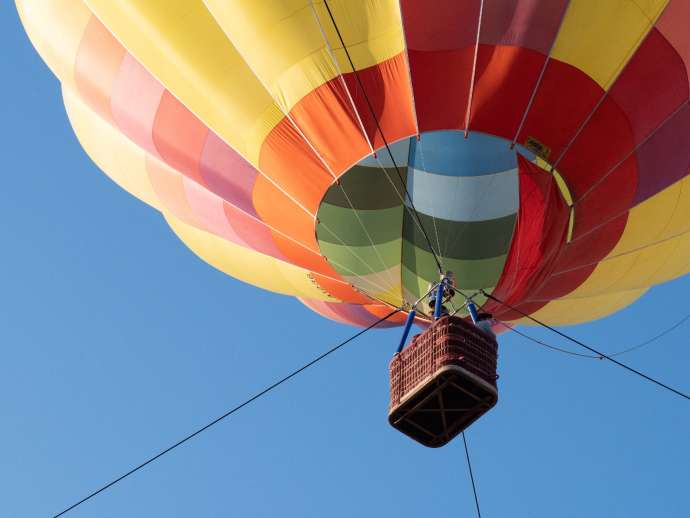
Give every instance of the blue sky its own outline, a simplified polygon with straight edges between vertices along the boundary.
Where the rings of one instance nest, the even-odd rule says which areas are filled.
[[[12,8],[0,12],[2,82],[0,86],[3,183],[0,192],[0,354],[0,517],[50,516],[354,332],[350,328],[319,318],[295,300],[249,287],[218,272],[196,258],[170,232],[160,215],[125,193],[96,169],[77,143],[65,115],[58,84],[29,43]],[[397,518],[474,516],[473,504],[461,441],[435,451],[417,445],[387,426],[387,366],[401,331],[374,331],[188,444],[68,514],[74,517],[310,517],[393,516]],[[501,337],[499,405],[467,432],[484,517],[687,517],[690,512],[690,408],[687,402],[603,361],[575,359],[543,349],[514,335]],[[656,288],[631,307],[609,318],[567,331],[609,352],[653,335],[688,313],[689,277]],[[685,325],[649,347],[623,357],[625,361],[684,390],[690,390],[690,325]],[[542,330],[529,330],[535,336],[562,343]]]

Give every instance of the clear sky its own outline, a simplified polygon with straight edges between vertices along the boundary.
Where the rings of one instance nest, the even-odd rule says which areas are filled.
[[[65,116],[58,84],[26,39],[11,3],[5,2],[0,13],[0,70],[0,134],[3,178],[0,204],[0,517],[50,516],[353,333],[354,329],[322,319],[294,300],[241,284],[201,262],[176,239],[159,214],[122,191],[98,170],[78,145]],[[388,397],[387,367],[401,331],[374,331],[211,430],[67,515],[75,517],[353,517],[473,517],[474,510],[461,441],[438,450],[424,449],[390,428],[386,420]],[[690,404],[606,362],[577,359],[544,349],[515,335],[501,337],[499,405],[467,432],[484,517],[687,518],[690,514]],[[609,352],[654,335],[689,312],[690,277],[656,288],[631,307],[610,318],[566,331]],[[626,362],[686,391],[690,390],[689,323],[649,347],[623,357]],[[534,335],[561,344],[546,332],[531,330]]]

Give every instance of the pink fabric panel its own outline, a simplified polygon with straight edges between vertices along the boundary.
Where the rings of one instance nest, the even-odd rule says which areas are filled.
[[[112,91],[111,108],[114,120],[120,130],[139,146],[158,157],[158,152],[154,144],[152,130],[155,117],[164,89],[162,85],[140,64],[131,55],[126,53]]]
[[[666,8],[657,22],[656,27],[660,33],[664,36],[683,60],[687,76],[690,77],[690,32],[688,29],[690,22],[690,2],[687,0],[672,0]]]
[[[195,182],[184,177],[183,182],[186,195],[191,209],[207,231],[222,237],[231,242],[247,247],[247,243],[237,234],[229,223],[226,217],[223,205],[223,200],[209,192],[208,190]]]
[[[227,203],[223,203],[223,209],[227,220],[237,235],[246,243],[248,247],[264,254],[269,255],[277,259],[286,260],[284,255],[277,247],[273,239],[271,230],[260,220],[256,219]]]
[[[207,136],[202,153],[200,166],[202,177],[210,189],[231,204],[250,214],[257,216],[252,200],[252,193],[258,173],[256,169],[211,131]]]

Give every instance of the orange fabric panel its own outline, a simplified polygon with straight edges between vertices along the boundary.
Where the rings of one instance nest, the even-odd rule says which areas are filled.
[[[280,234],[273,232],[273,240],[289,262],[314,272],[338,279],[342,277],[334,270],[323,256],[318,252],[312,252]]]
[[[293,107],[290,115],[336,176],[345,171],[362,158],[371,153],[371,149],[364,135],[346,91],[341,78],[337,77],[317,88]]]
[[[284,117],[273,129],[266,138],[261,148],[259,163],[259,169],[283,189],[296,199],[308,210],[313,214],[317,212],[322,196],[333,181],[333,177],[288,119]]]
[[[298,206],[271,182],[263,176],[258,176],[252,192],[252,202],[260,218],[270,226],[302,244],[319,254],[319,247],[316,240],[315,231],[315,218]]]
[[[92,17],[86,28],[76,57],[75,70],[75,82],[80,95],[91,108],[107,120],[112,123],[113,119],[111,107],[111,94],[123,60],[125,55],[125,50],[96,17]]]

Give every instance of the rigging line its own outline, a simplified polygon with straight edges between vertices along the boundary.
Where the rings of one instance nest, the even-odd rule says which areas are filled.
[[[480,40],[482,21],[484,4],[484,0],[480,0],[477,29],[471,76],[466,109],[464,134],[464,138],[467,139],[469,135],[469,127],[473,97],[474,93],[478,55]]]
[[[57,514],[52,518],[58,518],[111,487],[178,447],[200,434],[271,391],[343,347],[352,341],[391,317],[402,310],[397,308],[385,316],[350,337],[279,380],[275,382],[256,394],[207,424],[128,471]]]
[[[574,338],[543,322],[528,314],[523,312],[515,307],[508,304],[482,290],[485,296],[528,319],[535,323],[544,327],[566,339],[609,361],[647,380],[690,401],[690,396],[655,379],[593,348]]]
[[[357,120],[360,131],[368,146],[372,155],[376,154],[371,141],[364,127],[363,122],[355,104],[348,86],[330,43],[328,40],[324,27],[314,5],[313,0],[310,0],[310,6],[312,14],[318,26],[330,58],[334,66],[347,97],[350,105]],[[390,267],[386,267],[372,240],[360,219],[340,179],[336,179],[336,183],[341,189],[362,227],[367,234],[369,239],[384,267],[384,270],[390,270]],[[387,175],[387,172],[378,159],[375,159],[383,173]],[[398,281],[393,281],[391,287],[395,287]]]
[[[393,190],[401,202],[403,207],[410,215],[412,220],[423,235],[424,230],[420,225],[410,207],[405,202],[404,196],[402,196],[394,182],[390,177],[387,170],[379,159],[367,132],[351,93],[343,74],[342,70],[327,36],[323,25],[312,0],[310,2],[312,13],[318,25],[329,55],[338,74],[341,83],[349,101],[349,103],[357,119],[360,130],[364,138],[368,144],[372,155],[378,166],[390,184]],[[408,62],[408,76],[410,80],[410,85],[415,118],[415,126],[419,134],[416,110],[414,107],[414,98]],[[403,284],[401,267],[401,277],[400,281],[401,293]],[[410,147],[411,145],[410,139],[407,139]],[[409,163],[409,149],[408,151],[408,165]],[[405,183],[401,183],[404,189]],[[437,231],[437,245],[438,243],[438,233]],[[434,218],[434,227],[436,227]]]
[[[690,313],[683,318],[651,338],[635,345],[623,349],[613,353],[608,354],[609,357],[616,357],[639,349],[654,342],[681,326],[690,319]],[[504,321],[498,320],[501,324],[509,330],[531,341],[556,351],[575,356],[591,359],[605,359],[601,356],[578,353],[549,344],[519,331]]]
[[[589,354],[579,353],[562,348],[546,343],[516,329],[512,326],[502,320],[498,320],[504,327],[528,340],[552,350],[566,354],[578,357],[590,359],[604,359],[600,356],[591,355]]]
[[[219,26],[228,39],[233,45],[238,54],[247,65],[272,100],[274,105],[283,115],[324,168],[329,173],[333,180],[341,189],[357,220],[373,249],[375,254],[381,263],[384,272],[388,269],[370,235],[363,223],[357,210],[352,204],[344,188],[341,184],[330,166],[308,137],[304,133],[292,116],[287,106],[277,100],[272,90],[262,77],[251,67],[249,61],[245,55],[234,42],[231,36],[219,22]],[[207,0],[202,0],[205,6],[214,19],[213,10],[206,4]],[[396,283],[389,274],[388,282],[394,287]],[[312,216],[317,220],[317,215]]]
[[[434,229],[436,239],[437,249],[440,257],[443,259],[444,255],[441,248],[438,230],[436,222],[436,217],[432,214],[430,214],[432,221]],[[418,145],[422,163],[422,167],[425,173],[428,172],[426,167],[422,141],[421,136],[417,139],[414,150],[416,151]],[[415,172],[415,168],[413,164],[411,164],[409,158],[411,154],[412,146],[412,142],[410,142],[410,148],[408,151],[408,167],[412,169],[412,175],[414,176]]]
[[[680,320],[660,333],[649,339],[636,345],[613,353],[608,355],[610,357],[616,357],[641,348],[657,340],[676,329],[682,325],[690,319],[690,313]]]
[[[387,281],[390,285],[389,290],[395,287],[397,283],[390,271],[393,266],[386,264],[383,258],[366,227],[359,214],[359,210],[355,208],[350,198],[343,185],[343,182],[337,181],[337,183],[351,208],[356,218],[364,232],[376,255],[383,269],[381,272],[385,274]]]
[[[343,185],[332,170],[330,166],[303,132],[289,113],[285,113],[285,116],[292,126],[300,135],[303,140],[308,146],[324,167],[330,174],[333,178],[334,183],[340,188],[346,200],[357,220],[383,268],[382,272],[387,272],[389,269],[385,263],[377,247],[359,215],[359,211],[353,205],[348,194]],[[391,287],[395,286],[395,281],[391,281],[392,277],[387,273],[388,278],[387,282],[391,283]],[[329,228],[329,232],[334,234]],[[372,273],[375,273],[372,268]]]
[[[481,518],[481,514],[478,497],[477,493],[476,486],[471,463],[469,453],[465,432],[463,430],[462,436],[467,464],[473,491],[474,499],[475,504],[478,518]]]
[[[310,5],[313,16],[318,26],[330,58],[334,66],[354,114],[358,122],[359,129],[378,165],[381,170],[391,184],[396,194],[400,199],[409,212],[411,210],[406,206],[403,198],[398,191],[394,184],[388,176],[388,173],[378,157],[371,140],[367,133],[360,115],[344,76],[342,70],[327,36],[323,25],[315,7],[313,0],[310,0]],[[341,182],[337,181],[345,196],[349,198]],[[348,202],[352,208],[352,204],[348,199]],[[418,224],[413,216],[413,221]],[[391,285],[394,287],[396,282]]]
[[[437,254],[434,250],[429,237],[421,222],[421,220],[403,178],[375,112],[358,72],[353,62],[351,57],[327,0],[324,0],[324,4],[328,13],[337,35],[350,64],[359,87],[362,92],[368,108],[375,122],[377,129],[380,134],[400,181],[404,188],[407,197],[414,212],[415,217],[418,219],[425,239],[428,247],[434,258],[440,274],[444,273],[441,262]]]

